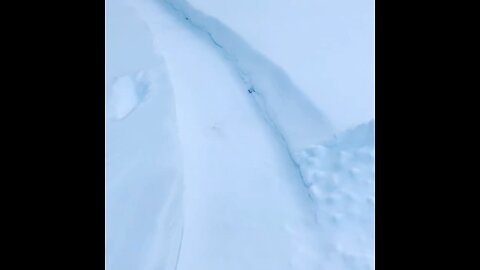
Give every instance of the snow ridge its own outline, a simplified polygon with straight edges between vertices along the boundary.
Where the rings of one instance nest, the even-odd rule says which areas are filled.
[[[271,191],[277,195],[286,195],[290,189],[276,189],[272,182],[280,177],[272,173],[274,169],[248,183],[251,175],[242,171],[258,172],[257,167],[231,166],[239,168],[254,168],[254,170],[237,170],[242,176],[240,181],[232,181],[228,186],[222,178],[231,175],[224,170],[239,159],[226,159],[233,162],[222,162],[220,153],[224,153],[227,145],[234,151],[240,136],[228,144],[220,139],[209,145],[209,140],[204,139],[215,162],[201,162],[201,153],[204,149],[193,144],[190,136],[185,141],[191,155],[186,159],[187,172],[195,172],[183,178],[203,181],[189,181],[184,198],[177,181],[168,188],[156,189],[170,192],[164,208],[153,211],[149,216],[156,216],[156,227],[146,246],[146,263],[142,269],[227,269],[221,265],[229,265],[229,269],[256,269],[262,265],[254,261],[263,257],[252,251],[265,251],[268,245],[281,247],[275,250],[277,258],[268,262],[279,265],[275,269],[373,269],[374,171],[374,121],[333,138],[334,131],[328,120],[302,93],[291,81],[285,72],[251,47],[240,37],[221,22],[194,8],[185,0],[159,0],[163,8],[176,17],[192,33],[203,39],[225,58],[227,63],[240,76],[241,84],[248,93],[240,93],[259,110],[251,114],[251,119],[259,120],[255,113],[260,113],[280,142],[281,154],[266,155],[265,161],[281,155],[285,161],[280,168],[289,167],[288,181],[296,183],[301,190],[291,198],[303,198],[308,202],[300,207],[291,207],[295,200],[287,200],[288,196],[271,195],[273,204],[269,202],[261,205],[270,212],[276,207],[284,214],[273,223],[257,214],[257,210],[251,202],[261,202],[261,191]],[[183,102],[177,109],[182,112],[196,104],[209,89],[205,87],[196,92],[187,92],[184,85],[180,84],[176,92]],[[208,111],[208,107],[217,108],[230,96],[218,88],[216,94],[206,98],[196,112]],[[263,225],[285,225],[288,233],[279,227],[278,233],[262,238],[273,226],[264,231],[259,227],[250,226],[252,220]],[[264,239],[262,248],[245,248],[251,239]],[[184,69],[195,75],[195,67],[187,66],[189,61],[180,61],[175,68]],[[242,213],[234,226],[229,223],[231,210]],[[243,243],[237,248],[222,244],[222,234],[232,243]],[[226,225],[221,232],[207,233],[214,224]],[[247,128],[262,128],[266,127],[263,121],[251,122]],[[315,213],[299,214],[306,205],[314,207]],[[248,144],[265,139],[259,136],[241,142]],[[256,238],[237,237],[236,232],[246,235],[251,232]],[[206,114],[205,124],[215,120],[213,114]],[[237,95],[227,101],[231,104],[240,103]],[[198,172],[209,172],[211,177],[197,177]],[[250,112],[251,106],[243,106],[242,116]],[[216,194],[233,194],[235,199],[229,199]],[[256,194],[258,200],[252,200],[244,194]],[[251,189],[252,183],[263,184],[257,189]],[[215,244],[205,249],[206,239]],[[177,77],[177,81],[185,81],[186,75]],[[168,120],[160,113],[150,115],[162,116],[161,121]],[[259,148],[251,149],[248,158]],[[217,124],[213,124],[212,130],[218,131]],[[192,58],[202,54],[196,50]],[[274,142],[270,136],[263,141]],[[304,216],[309,216],[308,223],[303,221]],[[310,201],[306,200],[305,192],[310,196]],[[138,114],[134,112],[126,121]],[[209,199],[199,200],[200,195]],[[186,219],[180,214],[183,209]],[[286,159],[284,148],[290,159]],[[171,179],[181,179],[179,175]],[[251,124],[260,122],[256,127]]]
[[[233,68],[239,75],[245,85],[245,89],[254,89],[252,95],[256,103],[263,113],[267,121],[277,132],[279,136],[286,144],[288,150],[293,153],[311,145],[323,142],[330,138],[334,133],[333,127],[325,115],[312,104],[294,84],[283,70],[251,47],[239,36],[226,26],[215,18],[205,15],[200,11],[191,6],[186,0],[163,0],[162,2],[173,12],[176,17],[195,29],[210,41],[231,64]]]
[[[183,181],[180,145],[177,137],[176,116],[174,96],[167,69],[162,62],[160,66],[120,77],[112,90],[112,97],[109,101],[108,119],[106,133],[106,177],[107,181],[106,198],[106,247],[106,269],[175,269],[180,252],[183,234]],[[152,119],[152,114],[158,118]]]
[[[333,139],[334,129],[324,114],[315,107],[291,81],[284,71],[248,45],[245,41],[221,22],[199,11],[183,0],[163,0],[162,2],[180,19],[210,41],[231,64],[242,80],[246,89],[254,89],[250,93],[265,119],[286,147],[289,155],[300,175],[310,198],[316,207],[317,223],[322,232],[322,251],[318,254],[321,266],[325,269],[373,269],[374,209],[374,121],[345,132]],[[299,245],[305,246],[306,242]]]
[[[325,142],[333,136],[334,128],[325,115],[313,105],[293,83],[284,71],[261,54],[249,46],[248,43],[221,22],[214,18],[206,15],[192,6],[185,0],[160,0],[164,5],[179,19],[195,30],[214,45],[239,75],[246,89],[253,89],[252,96],[262,115],[287,150],[289,157],[299,173],[302,182],[307,189],[306,181],[297,159],[298,153],[307,147]],[[307,193],[310,199],[314,200],[310,193]]]

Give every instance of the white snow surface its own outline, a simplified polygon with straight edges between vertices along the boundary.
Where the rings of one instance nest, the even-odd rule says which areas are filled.
[[[316,206],[316,214],[318,227],[322,234],[322,251],[318,254],[322,261],[322,269],[373,269],[374,229],[374,161],[375,156],[374,141],[374,120],[345,132],[323,145],[318,145],[310,147],[298,154],[297,158],[304,181],[309,190],[309,194]]]
[[[253,48],[281,68],[313,103],[327,114],[339,132],[374,118],[374,0],[208,0],[186,0],[196,9],[220,21],[248,43]],[[176,3],[184,1],[168,0]]]
[[[328,66],[330,62],[316,56],[312,47],[301,47],[302,43],[317,42],[325,32],[302,20],[301,12],[312,15],[315,10],[326,16],[313,1],[259,1],[107,0],[106,49],[106,269],[182,269],[186,270],[265,269],[374,269],[374,120],[343,132],[339,131],[372,118],[373,103],[363,102],[367,110],[348,109],[349,100],[335,110],[328,109],[336,100],[322,97],[343,95],[328,86],[323,74],[314,80],[302,76],[318,68],[304,59],[310,54],[313,62]],[[285,21],[306,27],[296,34],[289,28],[283,32],[271,25],[286,26]],[[287,37],[296,39],[295,45],[283,44]],[[356,96],[366,84],[350,91]],[[274,14],[288,14],[292,14],[280,20]],[[259,37],[265,34],[270,38],[268,42]],[[297,56],[303,61],[293,61]]]

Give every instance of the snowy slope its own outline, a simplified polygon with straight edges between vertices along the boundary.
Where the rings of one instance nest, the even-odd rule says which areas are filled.
[[[316,206],[316,216],[319,229],[322,233],[322,251],[318,254],[322,261],[322,269],[373,269],[374,231],[374,160],[375,156],[374,139],[374,121],[370,121],[345,132],[323,145],[318,145],[310,147],[298,154],[297,158],[305,184],[309,188],[309,193]]]
[[[124,270],[137,269],[174,269],[178,257],[182,228],[182,176],[180,150],[177,133],[174,96],[162,58],[156,55],[153,48],[152,38],[146,25],[135,13],[133,8],[118,0],[107,0],[106,5],[106,169],[106,230],[105,243],[106,269]]]
[[[140,13],[148,20],[152,33],[158,37],[157,47],[165,57],[175,94],[179,135],[182,146],[184,190],[184,234],[178,269],[288,269],[294,264],[310,262],[310,270],[317,262],[315,257],[297,247],[296,243],[307,242],[303,244],[315,249],[315,243],[307,243],[316,232],[313,228],[314,212],[309,203],[298,171],[292,162],[284,146],[263,118],[254,101],[235,72],[217,51],[168,13],[167,9],[154,6],[143,6]]]
[[[341,131],[374,118],[374,0],[228,0],[187,0],[191,5],[202,12],[217,19],[247,42],[261,54],[268,58],[286,72],[292,80],[313,103],[327,114],[339,131]]]
[[[170,13],[162,16],[172,15],[177,25],[187,29],[215,49],[227,62],[229,68],[233,70],[241,81],[245,90],[251,89],[253,98],[266,119],[282,138],[291,151],[295,151],[311,144],[320,142],[333,135],[333,129],[329,121],[320,110],[313,105],[294,84],[286,73],[279,67],[252,48],[234,32],[219,21],[214,18],[204,14],[185,1],[166,0],[158,2],[157,6],[161,6],[165,12]],[[150,11],[148,15],[142,15],[145,19],[151,22],[161,16]],[[159,40],[157,43],[160,48],[164,48],[165,40]],[[139,8],[144,11],[147,8]],[[297,119],[302,119],[301,123]],[[158,32],[162,30],[153,30]]]
[[[106,269],[373,269],[373,239],[374,121],[336,136],[330,120],[308,93],[292,79],[288,66],[259,51],[257,43],[246,40],[223,21],[213,17],[185,1],[142,0],[125,2],[115,0],[109,5],[118,11],[115,16],[127,16],[132,24],[121,33],[142,40],[129,48],[110,46],[114,52],[107,60],[107,131],[106,168],[107,188]],[[202,2],[208,6],[223,7],[218,1]]]
[[[160,67],[129,76],[121,77],[113,83],[111,98],[107,104],[106,157],[106,176],[107,180],[106,197],[106,255],[107,269],[151,269],[158,265],[169,266],[172,270],[177,260],[182,230],[182,175],[179,146],[176,131],[174,101],[165,70]]]

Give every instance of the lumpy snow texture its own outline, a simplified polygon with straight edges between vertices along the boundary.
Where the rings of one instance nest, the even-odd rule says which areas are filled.
[[[375,156],[374,141],[374,122],[371,121],[346,132],[324,145],[311,146],[298,154],[297,160],[310,196],[316,204],[316,216],[319,228],[322,232],[322,241],[323,251],[318,255],[322,257],[322,269],[373,269],[374,211],[374,160]]]
[[[335,4],[325,1],[300,0],[296,1],[107,0],[106,7],[106,270],[144,269],[189,270],[301,269],[356,270],[374,268],[374,195],[375,157],[372,78],[369,41],[361,40],[370,38],[371,2],[342,0]],[[328,22],[340,33],[327,29]],[[362,56],[346,58],[357,53]]]

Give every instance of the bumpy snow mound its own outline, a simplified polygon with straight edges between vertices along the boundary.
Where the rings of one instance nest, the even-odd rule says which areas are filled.
[[[374,120],[345,132],[333,140],[323,145],[312,146],[299,153],[296,158],[303,176],[304,183],[308,188],[310,196],[316,204],[317,219],[323,236],[324,253],[319,254],[322,258],[323,269],[373,269],[374,225],[374,161],[375,157],[374,140]]]
[[[128,116],[137,106],[145,97],[148,91],[149,87],[149,81],[148,74],[142,70],[137,73],[116,78],[113,84],[109,98],[109,104],[110,114],[111,118],[119,120],[124,118]]]

